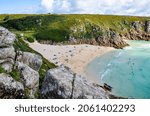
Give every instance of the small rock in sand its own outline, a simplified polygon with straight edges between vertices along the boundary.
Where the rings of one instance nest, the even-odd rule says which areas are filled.
[[[52,60],[57,60],[57,58],[53,58]]]
[[[68,59],[65,59],[66,62],[68,62]]]
[[[55,62],[55,64],[58,64],[58,62]]]

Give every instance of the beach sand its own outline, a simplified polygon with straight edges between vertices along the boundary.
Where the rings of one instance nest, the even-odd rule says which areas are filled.
[[[80,75],[84,75],[85,76],[84,70],[87,64],[93,60],[97,57],[106,53],[115,49],[111,47],[103,47],[92,45],[88,45],[84,44],[80,45],[51,45],[41,44],[37,42],[33,42],[35,43],[28,43],[30,47],[41,54],[47,59],[51,62],[52,62],[57,65],[61,65],[62,64],[70,68],[71,68],[71,70]]]

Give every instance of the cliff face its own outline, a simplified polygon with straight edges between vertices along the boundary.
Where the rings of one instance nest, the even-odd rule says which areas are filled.
[[[38,55],[32,53],[19,51],[16,50],[13,45],[15,41],[17,41],[16,35],[10,32],[6,29],[2,27],[0,27],[0,98],[35,98],[36,92],[38,92],[39,86],[39,75],[38,71],[40,68],[42,64],[42,58]]]
[[[150,21],[143,21],[145,22],[135,21],[137,22],[132,22],[131,27],[132,28],[128,31],[130,32],[128,32],[121,36],[124,36],[124,38],[134,40],[145,40],[149,41],[150,39]]]
[[[48,99],[107,99],[109,98],[109,94],[101,87],[96,86],[95,84],[90,82],[86,80],[86,78],[80,76],[74,73],[69,69],[63,66],[53,69],[50,69],[47,73],[45,77],[41,91],[41,98]]]
[[[128,44],[124,41],[125,39],[130,40],[144,40],[149,41],[150,39],[150,22],[149,20],[146,20],[142,21],[134,21],[130,23],[128,22],[128,26],[129,27],[124,27],[120,28],[123,30],[114,30],[109,28],[107,29],[101,27],[101,26],[96,28],[96,27],[93,26],[91,33],[93,35],[91,39],[86,39],[85,40],[84,35],[82,39],[76,39],[76,36],[73,35],[78,35],[76,34],[81,32],[75,31],[79,29],[74,29],[74,31],[72,35],[69,40],[68,43],[75,44],[85,43],[94,45],[107,46],[118,48],[122,48],[126,46],[128,46]],[[120,22],[120,25],[126,25],[125,23],[127,23],[126,20],[124,23],[122,22],[122,24]],[[86,29],[84,33],[86,33],[87,30]]]
[[[29,36],[36,39],[37,40],[42,43],[55,44],[82,44],[84,43],[98,45],[115,47],[116,48],[123,48],[123,47],[128,45],[127,43],[122,40],[124,39],[128,39],[145,40],[149,40],[150,36],[150,18],[148,17],[140,17],[118,16],[96,15],[64,15],[57,15],[51,14],[53,15],[32,15],[18,16],[19,18],[15,19],[15,16],[13,20],[13,15],[10,15],[11,18],[6,21],[1,22],[0,25],[2,25],[7,28],[9,28],[15,30],[19,31],[20,33],[24,33],[24,35],[30,38]],[[29,33],[25,32],[23,31],[29,31]]]

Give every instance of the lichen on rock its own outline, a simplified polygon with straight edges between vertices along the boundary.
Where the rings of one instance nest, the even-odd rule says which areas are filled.
[[[71,70],[66,68],[67,67],[61,66],[59,67],[54,69],[50,69],[47,73],[45,77],[41,91],[41,97],[45,99],[55,99],[53,98],[62,99],[97,99],[102,99],[109,98],[107,92],[102,88],[95,86],[94,85],[94,84],[88,81],[83,77],[79,76],[81,75],[74,74]]]
[[[35,94],[39,91],[39,72],[38,72],[42,64],[42,60],[41,56],[37,55],[33,53],[18,51],[14,48],[13,43],[14,45],[15,40],[17,40],[16,35],[10,32],[6,29],[2,27],[0,27],[0,65],[3,70],[1,71],[3,71],[0,75],[0,98],[35,98]],[[25,91],[28,91],[28,94],[26,94],[27,92]],[[22,54],[17,54],[20,53]]]
[[[1,73],[0,76],[0,98],[7,99],[13,99],[20,98],[18,99],[24,98],[24,87],[22,83],[20,82],[15,81],[11,76],[3,73]]]

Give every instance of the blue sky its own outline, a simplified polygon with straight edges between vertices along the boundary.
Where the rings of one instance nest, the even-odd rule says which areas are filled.
[[[0,0],[0,11],[1,15],[3,13],[33,13],[37,12],[37,10],[39,7],[41,0]]]
[[[77,14],[105,14],[124,15],[129,15],[146,16],[150,16],[150,0],[0,0],[0,14],[9,13],[17,14],[20,13],[24,13],[28,14],[35,13],[57,13],[61,14],[61,13],[65,14],[67,13],[72,14],[76,13]]]

